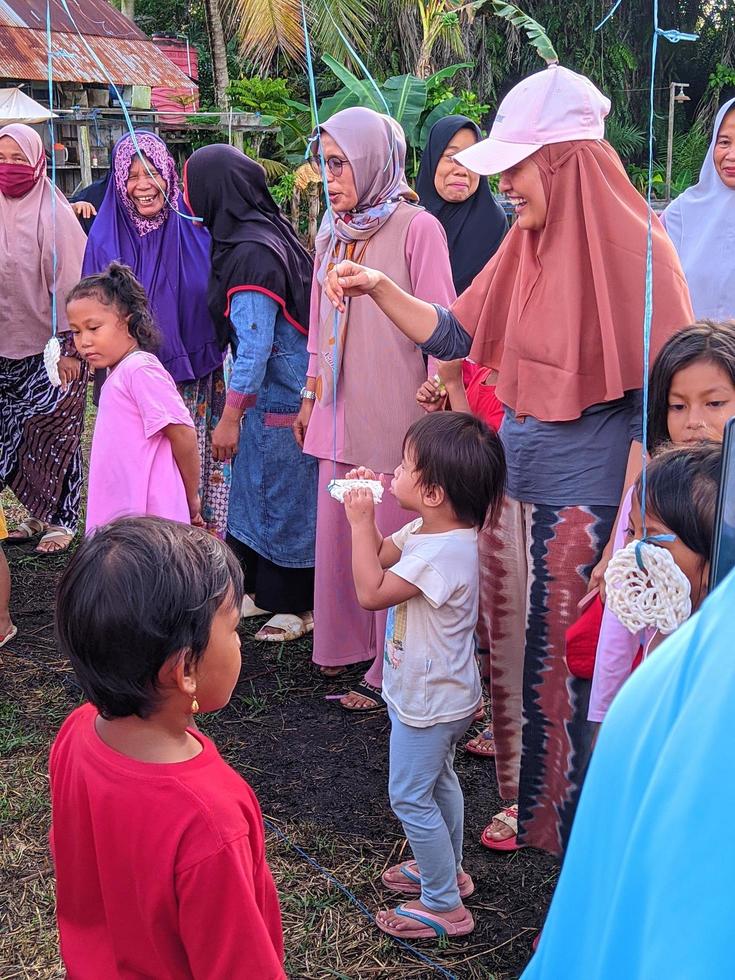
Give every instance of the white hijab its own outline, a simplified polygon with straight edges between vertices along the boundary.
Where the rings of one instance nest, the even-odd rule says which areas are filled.
[[[727,187],[719,176],[714,163],[714,151],[720,128],[727,113],[735,104],[735,99],[731,99],[720,108],[716,118],[712,139],[697,184],[689,188],[666,208],[662,216],[663,223],[678,252],[689,287],[692,303],[696,317],[723,320],[735,318],[735,190]]]

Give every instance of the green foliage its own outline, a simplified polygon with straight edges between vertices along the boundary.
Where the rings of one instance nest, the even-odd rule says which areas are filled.
[[[558,63],[559,57],[551,41],[542,25],[526,14],[518,7],[500,0],[476,0],[471,5],[477,13],[491,13],[500,18],[507,21],[513,26],[526,34],[529,43],[538,53],[541,58],[548,64]]]
[[[735,86],[735,69],[730,66],[718,63],[714,71],[709,75],[707,85],[708,89],[713,90],[719,95],[723,88]]]
[[[634,158],[643,150],[647,143],[647,133],[643,128],[613,116],[606,121],[605,133],[606,137],[624,161]]]
[[[281,117],[289,114],[289,103],[292,98],[292,94],[286,80],[282,78],[257,77],[241,78],[230,82],[227,90],[227,94],[231,107],[236,110],[261,114],[276,117]]]
[[[275,201],[282,207],[290,200],[293,194],[294,190],[296,176],[294,171],[289,171],[282,174],[275,183],[271,183],[270,190]]]

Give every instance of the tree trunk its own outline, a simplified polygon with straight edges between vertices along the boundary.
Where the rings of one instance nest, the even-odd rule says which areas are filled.
[[[205,13],[213,70],[213,79],[216,103],[219,109],[227,109],[227,90],[229,83],[229,76],[227,64],[226,44],[218,0],[204,0]]]
[[[122,14],[132,21],[134,20],[135,6],[135,0],[121,0],[121,10]]]

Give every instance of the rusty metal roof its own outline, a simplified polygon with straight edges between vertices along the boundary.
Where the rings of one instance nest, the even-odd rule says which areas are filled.
[[[192,84],[188,77],[150,41],[137,31],[133,39],[116,36],[87,36],[86,40],[117,85],[140,85],[177,88],[184,86],[190,89]],[[43,80],[47,77],[46,31],[0,25],[0,79]],[[52,32],[53,76],[55,81],[107,85],[108,78],[95,62],[77,33]],[[113,10],[99,0],[84,0],[85,4],[95,4]]]
[[[145,40],[145,35],[126,17],[105,0],[67,0],[67,5],[78,28],[85,36],[90,35]],[[11,27],[23,27],[33,30],[46,30],[46,0],[0,0],[0,25]],[[74,25],[62,6],[61,0],[50,0],[51,23],[52,31],[76,33]]]

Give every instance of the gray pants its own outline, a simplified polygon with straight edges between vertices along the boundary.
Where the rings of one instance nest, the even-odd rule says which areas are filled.
[[[389,707],[391,726],[389,765],[389,793],[392,809],[401,822],[417,863],[422,882],[421,902],[433,910],[441,913],[456,908],[461,902],[456,878],[462,869],[464,800],[459,781],[453,767],[456,746],[473,722],[474,712],[462,720],[420,728],[404,725]]]

